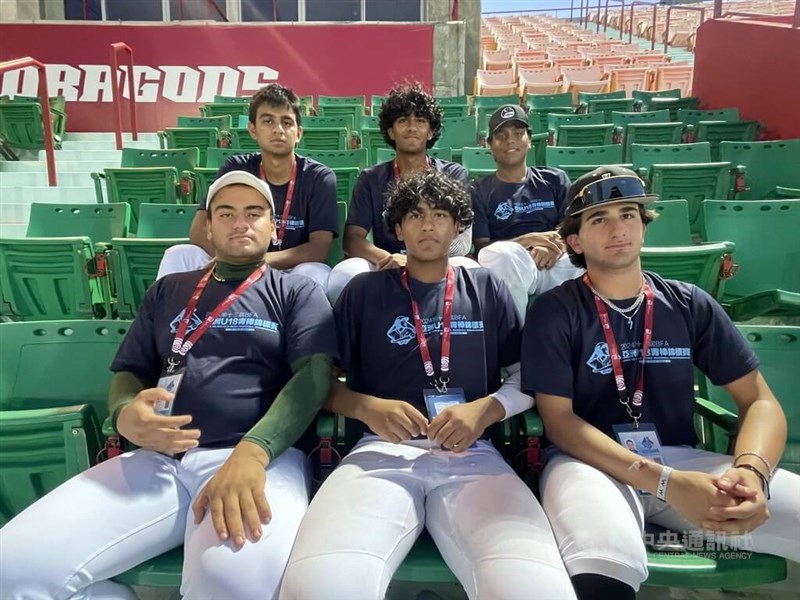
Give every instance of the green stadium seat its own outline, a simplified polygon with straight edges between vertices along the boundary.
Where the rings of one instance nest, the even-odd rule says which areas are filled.
[[[631,122],[621,127],[621,142],[624,149],[624,154],[625,160],[631,160],[631,148],[632,144],[680,144],[683,138],[685,127],[683,123],[677,122],[665,122],[645,123]]]
[[[735,320],[743,320],[763,316],[800,316],[800,244],[797,239],[800,228],[800,199],[793,200],[737,201],[722,201],[706,200],[703,204],[705,238],[710,241],[725,240],[736,244],[736,262],[740,265],[736,277],[727,282],[722,302],[730,304],[729,312]]]
[[[755,142],[737,142],[721,141],[719,147],[721,160],[728,161],[735,166],[746,166],[745,181],[746,189],[739,194],[740,199],[768,199],[784,196],[778,188],[800,188],[800,170],[797,166],[800,162],[800,139]],[[796,198],[800,197],[787,189],[786,193]]]
[[[299,153],[332,168],[337,167],[354,167],[362,170],[368,166],[368,156],[366,147],[357,149],[341,150],[304,150]]]
[[[0,309],[10,312],[1,316],[27,320],[79,319],[110,316],[109,300],[110,296],[103,252],[96,256],[93,242],[85,236],[50,238],[0,238]]]
[[[439,138],[436,142],[434,146],[446,148],[451,148],[453,157],[456,162],[461,162],[461,150],[463,147],[476,146],[478,142],[478,138],[477,123],[475,118],[471,116],[464,117],[444,118],[442,121],[442,130]]]
[[[135,317],[147,289],[155,282],[159,266],[165,251],[174,244],[189,243],[188,238],[173,239],[165,238],[160,239],[144,238],[114,238],[112,242],[112,249],[110,253],[111,270],[116,290],[116,311],[120,318],[127,319]]]
[[[238,121],[239,115],[248,115],[249,111],[249,104],[236,102],[222,102],[218,103],[211,103],[200,107],[201,116],[206,117],[213,117],[229,115],[233,121]]]
[[[205,164],[207,148],[221,146],[222,135],[219,129],[214,127],[186,127],[182,128],[166,128],[162,131],[157,132],[163,148],[168,149],[178,149],[195,147],[199,150],[198,164]],[[234,143],[233,147],[237,147]]]
[[[343,240],[343,234],[346,224],[349,199],[342,201],[337,201],[338,230],[341,234],[334,237],[328,255],[327,265],[332,268],[344,259]]]
[[[207,149],[206,160],[204,164],[206,168],[218,169],[231,156],[251,153],[251,151],[243,148],[234,147],[224,148],[218,148],[212,147]],[[192,170],[190,169],[184,169],[181,171]]]
[[[757,135],[759,126],[758,122],[754,120],[747,121],[735,121],[731,122],[715,121],[701,121],[696,124],[694,134],[695,140],[701,142],[706,141],[711,144],[711,152],[712,160],[720,160],[720,151],[719,146],[721,141],[754,141]]]
[[[304,116],[309,116],[316,115],[316,110],[314,107],[314,99],[313,95],[304,95],[299,98],[301,107],[301,114]]]
[[[129,168],[172,167],[179,172],[193,169],[204,164],[200,160],[199,149],[194,147],[167,149],[153,149],[123,148],[120,167]]]
[[[675,247],[642,247],[641,258],[642,268],[656,273],[665,278],[674,279],[696,285],[716,298],[720,298],[724,292],[724,286],[726,279],[730,277],[728,270],[728,266],[736,245],[732,243],[726,241],[695,246]]]
[[[26,237],[88,236],[94,244],[107,243],[114,237],[127,237],[129,229],[131,216],[131,208],[127,203],[104,204],[82,204],[39,203],[33,202],[30,208],[30,215]]]
[[[178,116],[177,123],[177,127],[182,128],[216,128],[222,131],[230,131],[232,127],[231,115],[220,115],[222,116],[208,117],[184,116]]]
[[[678,99],[681,98],[680,89],[676,88],[655,91],[635,90],[631,91],[631,97],[637,102],[642,102],[642,103],[654,98],[674,98]]]
[[[91,406],[84,404],[69,407],[5,411],[0,411],[0,528],[20,512],[65,481],[90,467],[94,463],[102,445],[99,424]],[[41,371],[31,376],[41,382]]]
[[[238,128],[248,128],[249,122],[249,116],[247,115],[239,115],[237,119],[238,120],[237,125]]]
[[[630,123],[665,123],[671,121],[669,111],[665,109],[663,110],[658,110],[642,112],[631,112],[613,111],[611,114],[611,123],[618,127],[623,127]]]
[[[702,110],[680,109],[677,112],[677,119],[687,124],[695,125],[701,121],[713,121],[736,122],[740,120],[739,112],[738,108],[727,108],[711,110]]]
[[[317,108],[319,116],[332,116],[351,115],[353,119],[353,125],[356,130],[361,128],[361,118],[365,113],[365,96],[338,97],[322,95],[318,97]]]
[[[0,139],[15,148],[23,150],[40,150],[45,148],[44,137],[44,128],[42,120],[42,106],[38,99],[16,99],[0,102]],[[61,146],[66,119],[66,114],[51,103],[50,111],[54,145],[58,150]],[[11,160],[17,160],[16,154],[12,153]]]
[[[490,148],[480,147],[466,147],[462,149],[462,164],[468,171],[471,179],[476,180],[482,177],[493,174],[498,169]],[[536,166],[537,147],[532,146],[527,155],[526,162],[529,166]]]
[[[531,110],[548,112],[552,109],[568,109],[573,112],[572,95],[570,92],[556,94],[527,94],[527,103]]]
[[[432,158],[437,158],[442,160],[453,161],[451,148],[442,148],[434,147],[427,150],[427,155]],[[376,164],[395,159],[395,152],[393,148],[378,148],[376,156]]]
[[[247,152],[260,152],[260,148],[257,141],[252,138],[248,129],[246,128],[231,128],[228,132],[230,147],[233,148],[241,149]]]
[[[131,321],[117,320],[54,320],[6,323],[2,324],[0,351],[0,413],[29,409],[61,408],[86,403],[92,407],[99,424],[108,416],[107,399],[112,374],[108,368],[131,325]]]
[[[304,129],[303,134],[298,144],[297,149],[301,154],[303,151],[332,150],[345,150],[349,148],[349,139],[348,130],[343,127],[314,127],[309,129]]]
[[[360,171],[357,167],[333,167],[332,170],[336,177],[336,186],[337,200],[342,202],[349,203],[352,196],[353,190]]]
[[[670,118],[674,121],[678,120],[677,111],[681,109],[687,109],[694,110],[699,107],[699,98],[695,97],[681,97],[653,96],[653,97],[634,103],[634,107],[638,107],[642,111],[649,111],[666,109],[670,111]]]
[[[612,92],[578,92],[577,99],[579,106],[583,105],[587,105],[589,101],[602,100],[619,100],[626,99],[626,93],[624,89]]]
[[[166,204],[146,204],[141,206],[139,226],[137,234],[139,238],[181,238],[188,237],[191,225],[197,209],[193,206]]]
[[[377,128],[362,128],[360,134],[362,148],[366,148],[369,167],[378,163],[377,154],[379,149],[389,149],[394,153],[394,149],[386,142],[381,130]]]
[[[375,116],[379,114],[381,108],[387,97],[386,95],[372,95],[370,99],[370,115]]]
[[[590,114],[582,113],[551,113],[547,115],[547,126],[549,131],[554,133],[561,125],[594,125],[605,124],[604,114],[598,113],[594,113]]]
[[[464,117],[470,115],[469,98],[465,95],[460,96],[449,96],[447,97],[437,96],[437,101],[443,113],[443,118]]]
[[[660,200],[649,205],[648,208],[658,213],[658,218],[647,226],[645,237],[645,247],[692,246],[692,241],[687,200],[681,199],[674,199],[672,200]]]
[[[182,185],[185,196],[184,196],[186,203],[196,205],[204,203],[209,188],[215,179],[219,168],[197,168],[192,171],[184,171],[181,176],[182,178]],[[141,233],[137,230],[138,237],[165,237],[163,236],[148,236]],[[144,204],[139,207],[141,213],[141,206],[147,206]],[[165,236],[168,237],[177,237],[175,236]]]
[[[354,131],[354,119],[352,114],[342,114],[331,116],[310,116],[303,119],[303,128],[304,132],[314,128],[344,128],[349,132]]]
[[[561,146],[579,146],[608,145],[613,143],[614,125],[610,124],[576,125],[559,125],[555,131],[554,138],[554,145]]]
[[[603,114],[606,122],[611,122],[613,112],[631,112],[634,108],[634,99],[622,98],[616,99],[593,99],[587,100],[585,104],[579,105],[578,111],[584,110],[588,113],[599,113]]]
[[[247,104],[248,106],[251,100],[251,96],[237,96],[215,95],[213,103],[216,104],[230,103],[235,104]]]
[[[506,104],[512,104],[519,105],[519,96],[512,94],[513,95],[491,96],[473,96],[473,107],[475,111],[482,108],[490,109],[493,111]]]
[[[560,168],[570,165],[609,165],[622,163],[623,154],[621,144],[609,144],[607,145],[583,146],[547,146],[546,151],[546,165]]]

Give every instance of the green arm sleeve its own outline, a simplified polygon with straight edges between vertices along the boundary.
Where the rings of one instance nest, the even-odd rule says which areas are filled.
[[[116,426],[117,418],[120,411],[135,398],[138,393],[145,389],[144,383],[132,373],[125,371],[115,372],[112,377],[109,394],[108,406],[113,428],[118,433]]]
[[[280,392],[266,413],[242,439],[256,444],[263,448],[271,461],[276,458],[299,439],[321,407],[328,395],[331,382],[332,360],[330,356],[322,354],[315,354],[301,359],[292,364],[293,376]]]

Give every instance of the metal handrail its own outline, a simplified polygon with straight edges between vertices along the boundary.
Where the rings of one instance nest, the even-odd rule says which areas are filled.
[[[42,109],[42,119],[44,135],[48,180],[50,186],[57,186],[57,181],[52,124],[51,121],[49,97],[47,82],[46,68],[44,64],[30,57],[26,57],[0,63],[0,73],[20,69],[31,66],[35,67],[38,72],[38,93]]]
[[[136,95],[134,87],[133,68],[133,51],[127,44],[120,42],[110,44],[110,60],[112,91],[112,100],[115,122],[115,137],[117,150],[122,150],[122,115],[121,104],[122,100],[117,75],[119,70],[118,55],[119,51],[126,51],[128,55],[128,80],[131,134],[133,140],[138,140],[138,134],[136,120]]]
[[[672,10],[687,10],[701,13],[699,26],[702,25],[705,19],[705,13],[706,9],[704,7],[686,6],[676,6],[672,5],[667,10],[667,14],[664,35],[664,53],[668,52],[669,39],[670,21]],[[654,39],[655,37],[655,29],[654,31]]]
[[[638,5],[651,6],[653,10],[652,24],[653,30],[653,34],[651,42],[651,50],[655,50],[655,44],[657,21],[657,14],[658,4],[638,0],[634,0],[630,6],[630,23],[629,38],[628,42],[632,43],[634,24],[634,7]]]
[[[621,3],[621,7],[619,30],[619,37],[621,41],[623,38],[623,33],[625,17],[625,4],[626,0],[606,0],[605,4],[604,23],[604,34],[607,30],[608,26],[608,9],[609,1],[612,1]]]

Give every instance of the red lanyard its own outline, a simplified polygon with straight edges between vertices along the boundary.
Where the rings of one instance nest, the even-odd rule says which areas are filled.
[[[293,162],[287,191],[279,229],[277,233],[277,240],[275,244],[278,248],[281,248],[284,237],[292,203],[293,194],[296,181],[297,167],[296,157]],[[259,167],[261,177],[265,182],[269,183],[264,170],[262,161]]]
[[[629,398],[621,364],[621,359],[606,307],[602,299],[595,294],[593,296],[602,326],[608,349],[620,402],[625,406],[634,423],[634,427],[638,427],[638,421],[641,416],[641,410],[643,399],[644,365],[652,339],[654,304],[654,293],[645,279],[642,286],[642,290],[645,296],[645,321],[643,338],[641,350],[641,358],[638,376],[632,399]],[[583,282],[591,289],[591,281],[586,273],[583,278]],[[635,414],[632,406],[636,408]]]
[[[254,283],[261,277],[266,270],[267,266],[263,265],[257,269],[211,312],[197,329],[193,331],[189,338],[185,340],[188,327],[197,304],[213,272],[213,267],[201,278],[191,297],[178,326],[177,333],[172,345],[172,351],[184,357],[198,341],[216,319]]]
[[[419,345],[425,371],[433,386],[441,393],[446,393],[449,380],[448,376],[450,365],[450,349],[452,308],[454,293],[455,275],[454,268],[450,266],[447,273],[442,320],[443,322],[441,349],[440,378],[436,379],[429,347],[423,329],[419,307],[412,294],[408,282],[408,274],[405,268],[401,271],[401,283],[408,293],[411,301],[417,340]]]
[[[393,166],[394,180],[396,181],[400,179],[400,173],[398,164],[396,158],[393,162]],[[431,169],[431,162],[430,157],[426,155],[426,169]]]

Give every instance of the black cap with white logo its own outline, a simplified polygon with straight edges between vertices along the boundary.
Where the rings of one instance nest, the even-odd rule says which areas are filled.
[[[489,139],[502,126],[509,122],[515,121],[518,122],[527,128],[529,124],[528,116],[525,110],[519,105],[508,104],[502,106],[495,111],[492,115],[489,122]]]

